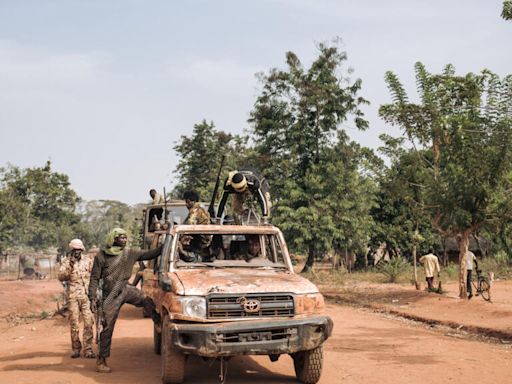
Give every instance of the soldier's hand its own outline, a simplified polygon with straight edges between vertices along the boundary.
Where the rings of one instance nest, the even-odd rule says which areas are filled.
[[[95,314],[97,310],[96,302],[94,301],[92,301],[90,305],[91,309],[91,311]]]

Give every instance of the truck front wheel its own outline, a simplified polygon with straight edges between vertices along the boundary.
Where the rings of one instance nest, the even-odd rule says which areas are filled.
[[[323,357],[322,346],[320,346],[311,350],[303,351],[292,354],[296,376],[299,381],[305,384],[314,384],[318,382],[320,378],[322,369],[323,361]]]
[[[174,350],[171,341],[170,324],[169,317],[166,315],[163,320],[161,336],[161,376],[163,384],[179,384],[184,381],[186,356],[185,355]]]

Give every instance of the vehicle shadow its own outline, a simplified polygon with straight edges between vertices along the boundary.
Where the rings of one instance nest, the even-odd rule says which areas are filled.
[[[59,379],[73,379],[73,383],[89,382],[110,384],[117,383],[144,383],[151,384],[161,383],[160,374],[160,356],[155,355],[152,349],[152,339],[148,337],[125,337],[113,340],[112,355],[108,361],[113,371],[109,374],[102,374],[95,372],[95,359],[71,359],[68,354],[44,351],[36,351],[29,353],[14,354],[0,358],[0,371],[7,372],[14,372],[23,375],[28,371],[41,373],[41,383],[45,383],[44,372],[52,372],[52,380]],[[271,364],[267,356],[259,357],[240,356],[229,359],[227,363],[227,382],[231,384],[254,383],[291,383],[296,382],[295,376],[278,373],[281,369],[277,365],[275,370],[267,368],[266,363]],[[186,370],[186,383],[219,383],[220,360],[206,360],[192,355],[187,361]],[[61,343],[53,346],[60,351],[67,348],[67,344]],[[293,365],[292,360],[288,358],[290,365],[293,373]],[[277,364],[282,365],[283,356]],[[80,380],[79,376],[83,376],[84,380]]]

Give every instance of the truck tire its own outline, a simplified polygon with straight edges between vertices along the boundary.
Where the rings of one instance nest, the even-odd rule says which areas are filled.
[[[183,382],[185,377],[185,370],[186,356],[183,354],[174,350],[172,345],[169,323],[170,325],[169,317],[165,315],[162,327],[161,348],[161,376],[163,384],[179,384]]]
[[[293,354],[292,357],[294,361],[294,366],[297,379],[301,382],[305,384],[314,384],[318,382],[320,378],[322,369],[323,361],[323,357],[322,346],[317,347],[317,348],[310,350],[298,352]]]
[[[154,326],[154,350],[155,354],[160,355],[161,353],[161,347],[162,343],[161,334],[157,329],[155,324]]]

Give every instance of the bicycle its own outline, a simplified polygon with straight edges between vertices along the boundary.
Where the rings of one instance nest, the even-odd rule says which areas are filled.
[[[472,284],[474,289],[476,292],[475,296],[481,295],[484,300],[489,301],[491,300],[491,296],[490,289],[491,288],[489,279],[486,277],[482,275],[482,270],[476,270],[477,276],[476,275],[476,280],[472,280]]]

